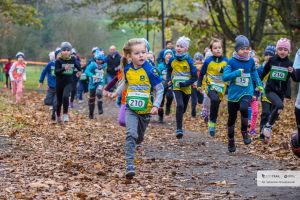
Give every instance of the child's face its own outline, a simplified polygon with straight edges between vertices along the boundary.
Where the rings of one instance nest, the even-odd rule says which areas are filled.
[[[105,62],[102,60],[96,60],[96,63],[99,64],[103,64]]]
[[[288,49],[280,47],[278,48],[277,49],[277,54],[280,58],[284,58],[287,57],[289,52]]]
[[[171,53],[167,53],[165,56],[165,61],[167,61],[168,62],[172,56],[172,54]]]
[[[270,55],[266,55],[265,57],[264,55],[264,61],[267,62],[268,62],[271,57]]]
[[[222,51],[222,46],[220,42],[216,42],[212,44],[212,52],[214,56],[218,57],[222,56],[223,50]]]
[[[67,49],[65,49],[61,51],[61,54],[66,57],[70,55],[71,53],[71,51]]]
[[[20,62],[24,61],[24,58],[21,56],[19,56],[17,60]]]
[[[183,47],[180,45],[176,45],[176,49],[175,47],[176,53],[181,54],[185,53],[186,51],[187,53],[187,49]]]
[[[254,59],[256,67],[257,69],[259,66],[259,59],[255,57],[254,58]]]
[[[134,66],[139,67],[143,65],[146,59],[147,53],[146,48],[144,44],[139,44],[132,46],[131,52],[129,56],[129,59],[130,57]]]
[[[195,60],[195,64],[197,65],[202,64],[202,60]]]
[[[246,47],[239,49],[237,53],[238,53],[239,56],[245,57],[249,56],[250,50],[250,48],[249,47]]]

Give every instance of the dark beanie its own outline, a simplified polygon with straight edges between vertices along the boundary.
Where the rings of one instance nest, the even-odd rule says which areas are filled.
[[[240,50],[242,48],[246,47],[250,47],[250,45],[249,41],[247,37],[243,35],[238,35],[235,39],[235,50],[237,53],[239,49]]]
[[[265,49],[264,55],[267,56],[274,56],[275,55],[275,51],[276,47],[273,45],[268,45]]]

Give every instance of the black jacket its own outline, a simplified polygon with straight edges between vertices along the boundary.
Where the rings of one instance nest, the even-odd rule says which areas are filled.
[[[266,84],[265,91],[268,92],[274,92],[282,98],[286,96],[288,94],[286,94],[289,89],[290,80],[289,82],[290,77],[294,80],[296,80],[295,74],[294,70],[293,73],[288,73],[286,78],[283,82],[283,80],[276,80],[271,78],[271,73],[269,76]],[[273,56],[275,57],[270,58],[269,62],[265,65],[262,73],[260,77],[262,81],[266,75],[271,71],[272,67],[281,67],[286,68],[291,67],[293,66],[293,62],[288,59],[288,57],[282,59],[277,55]]]
[[[107,66],[107,73],[114,76],[117,75],[118,68],[119,66],[121,61],[121,57],[119,53],[117,51],[114,55],[114,57],[112,54],[108,54],[106,58]]]
[[[76,70],[74,70],[75,68],[79,71],[81,71],[80,63],[77,62],[76,58],[72,56],[70,60],[64,60],[60,58],[58,58],[55,62],[55,70],[56,80],[56,84],[62,84],[66,85],[73,82],[74,79],[73,78],[74,73],[76,73]],[[64,67],[65,64],[70,64],[74,67],[73,69],[73,73],[71,74],[66,74],[66,71]]]

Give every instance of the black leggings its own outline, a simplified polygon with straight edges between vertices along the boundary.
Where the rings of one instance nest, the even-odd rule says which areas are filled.
[[[174,93],[175,98],[176,102],[176,123],[177,129],[182,129],[183,114],[185,113],[187,108],[190,96],[190,95],[184,93],[184,92],[175,90],[177,91],[173,91]]]
[[[268,102],[264,101],[261,102],[262,108],[261,118],[260,125],[260,132],[261,132],[263,128],[267,123],[269,120],[272,107],[272,104]]]
[[[196,88],[192,88],[191,101],[191,111],[192,109],[191,113],[192,117],[196,117],[196,108],[197,104],[202,104],[203,98],[203,94],[199,92]]]
[[[95,103],[96,96],[97,96],[97,100],[98,102],[102,102],[102,90],[96,89],[90,89],[89,97],[89,101],[87,102],[91,105],[94,105]]]
[[[219,107],[221,101],[217,93],[213,90],[209,90],[208,95],[208,96],[210,99],[211,104],[210,105],[210,121],[216,123],[218,115]]]
[[[6,83],[4,84],[6,84],[6,88],[10,88],[11,90],[11,85],[10,81],[9,74],[5,74],[6,79]]]
[[[273,92],[269,92],[265,94],[267,95],[266,96],[271,103],[272,105],[272,110],[270,116],[270,118],[268,122],[271,125],[273,125],[278,118],[279,116],[279,110],[283,110],[284,106],[283,103],[284,97],[280,97],[280,96]]]
[[[235,123],[237,118],[237,114],[238,110],[240,111],[241,115],[241,131],[243,132],[247,131],[248,123],[248,107],[250,106],[250,102],[252,98],[251,96],[243,96],[240,100],[239,102],[232,102],[228,101],[228,112],[229,116],[227,125],[228,127],[228,137],[230,138],[234,138],[234,133]]]
[[[65,85],[63,83],[61,84],[57,84],[56,86],[57,104],[57,116],[60,116],[61,112],[61,107],[63,104],[63,113],[66,114],[68,113],[69,99],[72,88],[72,83],[67,83],[69,84]]]
[[[77,92],[77,89],[78,79],[74,79],[72,84],[72,88],[70,102],[74,102],[75,97]]]
[[[163,99],[162,100],[158,113],[159,116],[163,116],[164,112],[164,109],[163,109],[165,101],[166,99],[166,110],[170,109],[168,110],[170,110],[171,105],[173,101],[174,97],[171,89],[167,88],[165,88],[164,91]]]

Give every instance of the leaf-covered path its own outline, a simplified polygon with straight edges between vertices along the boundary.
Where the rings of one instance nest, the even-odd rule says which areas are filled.
[[[86,113],[85,104],[77,105],[76,109],[71,110],[71,122],[65,125],[58,125],[51,122],[49,108],[42,105],[43,95],[31,92],[26,94],[25,105],[11,107],[11,99],[5,95],[0,95],[1,102],[0,107],[1,114],[0,123],[0,199],[284,199],[300,199],[300,193],[299,188],[289,188],[279,187],[275,188],[257,187],[255,178],[258,170],[278,169],[287,170],[300,170],[300,160],[286,156],[289,159],[269,159],[268,155],[257,156],[260,146],[265,145],[257,142],[246,148],[238,138],[238,148],[236,154],[228,154],[226,144],[223,140],[225,132],[219,129],[219,136],[215,139],[210,138],[206,132],[206,128],[200,119],[191,121],[187,115],[185,122],[188,130],[183,140],[178,141],[174,135],[174,117],[167,117],[164,125],[156,123],[155,116],[147,131],[142,151],[138,151],[136,160],[137,176],[131,181],[127,181],[124,177],[124,157],[123,146],[125,138],[125,129],[118,126],[117,121],[118,110],[112,101],[105,99],[105,113],[94,120],[89,120]],[[277,148],[277,151],[285,151],[276,146],[268,146],[263,148]]]

